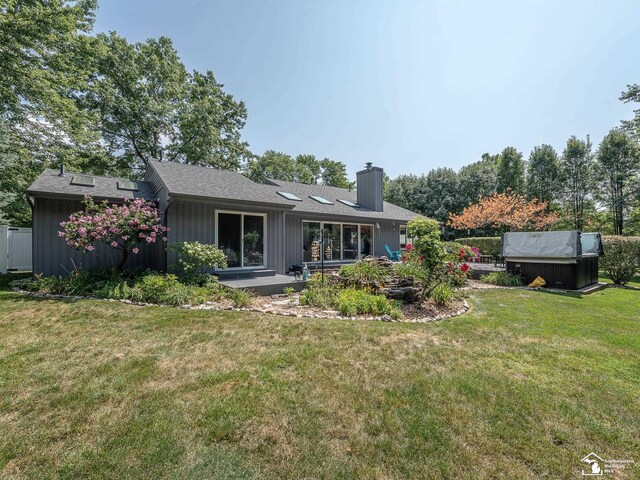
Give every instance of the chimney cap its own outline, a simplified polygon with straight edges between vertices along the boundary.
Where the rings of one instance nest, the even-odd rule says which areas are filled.
[[[60,167],[60,171],[58,175],[58,176],[63,177],[65,177],[65,169],[64,164],[65,163],[61,162]]]
[[[366,165],[365,163],[366,170],[371,170],[373,165],[373,163],[371,162],[366,162]]]

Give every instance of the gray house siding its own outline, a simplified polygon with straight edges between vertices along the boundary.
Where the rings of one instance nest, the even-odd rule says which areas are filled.
[[[379,256],[387,255],[385,248],[385,243],[389,246],[391,250],[399,250],[399,226],[407,223],[382,222],[368,219],[343,217],[339,218],[333,217],[327,217],[286,213],[285,216],[285,228],[286,242],[284,255],[285,257],[285,272],[290,266],[303,263],[303,249],[302,226],[302,221],[321,221],[339,223],[366,224],[374,224],[374,255]],[[380,229],[375,227],[376,223],[380,224]]]
[[[83,206],[79,200],[39,198],[34,200],[33,223],[33,274],[56,275],[66,275],[77,268],[91,268],[101,265],[108,267],[115,266],[121,258],[118,251],[101,243],[96,243],[96,248],[93,252],[83,253],[67,246],[64,239],[58,236],[58,231],[61,230],[60,223],[67,220],[70,214],[82,210]],[[141,246],[139,254],[130,256],[125,267],[135,267],[161,269],[164,245],[163,243]]]
[[[197,241],[204,244],[215,244],[216,238],[216,227],[215,222],[217,210],[234,211],[248,213],[266,214],[266,263],[265,268],[271,269],[279,273],[285,273],[284,259],[285,238],[284,233],[284,216],[283,212],[259,209],[231,208],[227,205],[220,205],[213,203],[197,203],[193,201],[179,200],[174,200],[170,205],[167,211],[167,225],[170,229],[168,236],[168,244],[184,241]],[[167,256],[168,267],[175,265],[177,260],[175,253],[169,252]]]

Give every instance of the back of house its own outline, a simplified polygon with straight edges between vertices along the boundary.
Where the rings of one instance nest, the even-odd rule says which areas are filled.
[[[44,171],[26,191],[33,204],[33,272],[48,275],[64,275],[77,268],[90,268],[100,264],[109,267],[118,261],[117,252],[101,244],[92,252],[84,253],[71,249],[58,234],[60,223],[68,219],[71,213],[82,210],[82,199],[86,196],[115,203],[136,198],[157,202],[162,221],[169,228],[168,243],[190,241],[216,245],[223,250],[228,260],[227,272],[245,272],[258,275],[285,273],[293,267],[306,263],[312,266],[322,260],[329,264],[349,263],[368,255],[386,256],[386,247],[395,251],[403,249],[407,240],[407,223],[417,214],[383,200],[383,169],[369,165],[357,174],[356,189],[346,189],[314,184],[310,185],[274,180],[259,184],[236,172],[176,163],[152,160],[146,165],[145,180],[131,181],[126,179],[73,173],[49,169]],[[176,262],[174,254],[167,251],[163,243],[142,246],[139,254],[129,257],[126,266],[164,271]]]

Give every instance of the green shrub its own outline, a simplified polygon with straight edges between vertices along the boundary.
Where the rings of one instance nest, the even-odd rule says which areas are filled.
[[[202,244],[196,241],[194,242],[180,242],[169,244],[169,250],[176,252],[178,256],[178,265],[182,273],[188,276],[196,274],[204,268],[212,269],[219,268],[227,268],[227,259],[223,251],[214,245],[210,244]]]
[[[319,286],[321,285],[311,285],[307,284],[307,287],[302,291],[299,299],[300,304],[319,308],[328,309],[333,308],[334,301],[337,294],[337,288],[331,285]]]
[[[443,247],[449,256],[456,256],[460,257],[464,261],[468,261],[475,256],[471,250],[471,246],[456,242],[451,241],[443,243]]]
[[[27,285],[27,290],[41,293],[62,294],[66,294],[66,283],[63,277],[51,276],[49,277],[37,277]]]
[[[395,263],[393,267],[394,269],[395,275],[401,279],[408,279],[412,278],[419,281],[423,281],[426,275],[426,271],[419,263],[411,261],[407,261],[399,263]]]
[[[283,289],[283,293],[286,295],[290,296],[294,294],[295,293],[295,289],[292,287],[286,287]]]
[[[454,289],[450,286],[446,284],[440,284],[435,287],[430,293],[430,298],[439,306],[444,306],[446,305],[455,298],[455,294]]]
[[[132,299],[142,302],[155,303],[159,304],[163,303],[168,292],[172,289],[176,289],[180,287],[180,283],[175,275],[147,274],[140,278],[134,285],[132,291]]]
[[[469,237],[467,238],[460,238],[456,240],[457,243],[471,247],[477,247],[482,255],[486,255],[501,256],[501,237]]]
[[[103,281],[98,288],[95,289],[94,294],[97,298],[124,299],[130,299],[132,296],[132,289],[126,280],[122,279],[111,281]]]
[[[229,289],[227,294],[228,298],[233,301],[235,307],[239,308],[243,308],[248,306],[251,302],[254,296],[253,292],[247,289]]]
[[[343,265],[339,271],[339,275],[346,284],[352,286],[373,286],[382,284],[389,273],[389,269],[384,266],[372,261],[367,260],[363,260],[347,265]]]
[[[524,283],[521,277],[515,275],[508,272],[493,272],[481,278],[481,282],[500,286],[511,287],[515,287],[524,286]]]
[[[600,258],[599,263],[600,268],[610,277],[615,284],[623,285],[629,282],[640,268],[640,237],[624,237],[608,236],[603,238],[603,242],[604,256]]]
[[[359,290],[351,288],[347,288],[339,292],[335,298],[334,305],[337,310],[342,314],[346,316],[353,316],[362,314],[381,315],[393,315],[397,317],[399,309],[395,303],[390,301],[383,295],[376,295],[363,290]]]

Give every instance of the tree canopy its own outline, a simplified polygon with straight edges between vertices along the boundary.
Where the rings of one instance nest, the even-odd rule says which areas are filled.
[[[499,154],[497,165],[497,191],[501,193],[510,190],[514,192],[523,193],[525,185],[525,167],[522,154],[513,147],[507,147]]]
[[[612,129],[604,138],[599,147],[596,158],[596,178],[600,187],[599,196],[610,209],[614,220],[614,235],[623,235],[625,213],[629,211],[634,201],[634,197],[639,193],[638,180],[638,174],[640,170],[640,164],[638,146],[631,136],[621,129]]]
[[[544,144],[534,148],[529,157],[527,170],[526,189],[529,198],[534,198],[546,202],[550,205],[559,198],[558,194],[562,181],[559,161],[557,153],[552,146]]]
[[[297,155],[295,158],[287,154],[268,149],[263,155],[252,158],[248,161],[244,169],[244,174],[256,182],[263,182],[267,179],[271,179],[310,184],[314,184],[321,180],[324,185],[348,188],[350,184],[347,177],[346,166],[342,163],[328,159],[318,160],[314,155],[304,154]]]

